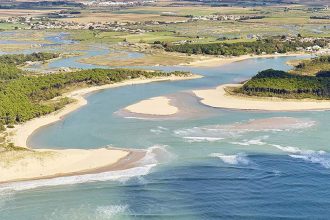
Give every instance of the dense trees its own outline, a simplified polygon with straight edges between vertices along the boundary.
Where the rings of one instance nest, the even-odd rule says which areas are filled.
[[[266,39],[258,40],[254,42],[248,42],[226,43],[218,43],[196,44],[185,44],[179,45],[163,44],[166,50],[170,52],[178,52],[192,54],[202,54],[215,55],[236,56],[250,54],[261,54],[263,53],[272,54],[276,52],[279,53],[283,53],[295,51],[300,47],[305,48],[316,45],[323,47],[327,44],[327,40],[317,39],[311,42],[302,42],[298,40],[292,40],[288,41],[274,38],[275,39]]]
[[[273,96],[289,98],[307,98],[330,99],[330,55],[326,56],[321,56],[313,58],[312,59],[303,61],[296,66],[296,68],[289,73],[284,71],[270,69],[262,71],[245,83],[237,92],[257,96]],[[304,73],[304,71],[314,72],[317,74]]]
[[[25,54],[18,54],[4,55],[0,56],[0,63],[3,64],[20,65],[28,61],[33,61],[31,62],[39,61],[43,61],[48,60],[59,57],[59,54],[54,53],[50,53],[40,52],[39,53]]]
[[[272,96],[292,98],[323,98],[330,99],[330,77],[320,76],[317,77],[315,76],[297,75],[288,73],[287,72],[270,69],[260,72],[250,80],[244,84],[242,88],[240,88],[239,92],[249,95],[264,96]]]
[[[186,75],[189,73],[183,72],[175,72],[169,73],[157,71],[149,71],[122,69],[95,69],[64,73],[35,76],[29,76],[25,74],[21,74],[19,70],[14,66],[6,64],[0,64],[0,72],[2,66],[12,70],[10,71],[2,71],[7,73],[0,76],[4,79],[0,83],[0,124],[9,124],[26,121],[35,117],[38,117],[56,110],[62,107],[70,101],[66,98],[58,100],[57,102],[47,102],[55,97],[59,96],[73,85],[100,85],[118,82],[129,79],[140,78],[149,78],[161,76],[178,75]]]
[[[14,79],[18,78],[22,73],[23,72],[16,67],[16,66],[5,64],[0,63],[0,82],[2,81]]]
[[[324,76],[329,76],[330,74],[330,55],[324,55],[322,56],[316,57],[311,59],[305,60],[300,61],[299,64],[297,64],[295,69],[291,71],[290,72],[301,75],[315,75],[319,77]]]

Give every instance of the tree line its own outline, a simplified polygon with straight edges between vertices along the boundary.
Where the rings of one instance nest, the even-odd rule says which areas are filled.
[[[313,76],[291,74],[287,72],[278,70],[269,69],[260,72],[255,76],[245,83],[237,92],[242,93],[247,95],[258,96],[274,96],[288,98],[305,98],[330,99],[330,79],[329,75]]]
[[[44,61],[56,58],[60,57],[59,56],[59,54],[55,53],[37,52],[38,53],[26,54],[14,54],[4,55],[0,56],[0,63],[3,64],[16,65],[20,65],[25,63],[29,61],[33,62],[40,61]]]
[[[194,44],[189,43],[181,44],[177,45],[168,43],[161,43],[167,52],[178,52],[190,54],[199,54],[216,55],[233,56],[237,56],[251,54],[260,54],[264,53],[268,54],[292,52],[296,51],[300,48],[305,48],[317,45],[321,47],[325,47],[328,43],[328,40],[324,39],[316,39],[312,41],[306,41],[308,42],[300,41],[299,38],[292,40],[287,40],[275,38],[271,38],[267,39],[262,39],[252,42],[221,43],[216,43]]]
[[[14,66],[9,64],[0,64],[0,72],[4,66],[6,74],[3,74],[0,83],[0,124],[4,124],[8,125],[26,121],[49,113],[55,111],[71,101],[67,99],[61,99],[56,102],[46,102],[61,95],[71,87],[75,85],[89,86],[106,84],[119,82],[130,79],[141,78],[163,77],[172,75],[181,76],[186,76],[191,73],[175,71],[177,72],[148,71],[127,69],[94,69],[71,72],[33,76],[29,76],[28,74],[22,74],[21,71]],[[6,70],[10,68],[10,72]]]

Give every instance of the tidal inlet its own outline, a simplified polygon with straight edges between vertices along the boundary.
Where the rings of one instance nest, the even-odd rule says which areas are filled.
[[[330,112],[330,0],[308,1],[232,0],[212,1],[134,0],[130,1],[96,0],[2,0],[0,4],[0,220],[53,220],[164,219],[185,220],[250,219],[254,220],[329,219],[330,157],[329,134]]]

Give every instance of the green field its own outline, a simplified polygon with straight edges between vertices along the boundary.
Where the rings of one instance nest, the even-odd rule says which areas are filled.
[[[27,25],[18,24],[2,23],[0,23],[0,30],[14,30],[20,28],[25,28],[26,26]]]

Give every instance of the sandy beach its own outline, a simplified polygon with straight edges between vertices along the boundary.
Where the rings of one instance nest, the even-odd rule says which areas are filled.
[[[28,148],[27,150],[3,152],[0,156],[1,157],[0,168],[0,182],[7,182],[33,179],[50,178],[62,176],[74,175],[108,171],[114,169],[126,169],[128,163],[141,159],[141,156],[128,157],[130,155],[139,153],[141,155],[141,151],[102,148],[100,149],[67,149],[63,150],[43,149],[32,150],[27,145],[28,138],[33,132],[42,127],[60,120],[66,115],[87,104],[87,100],[83,97],[90,93],[105,89],[160,81],[177,80],[185,80],[199,78],[199,75],[193,75],[186,77],[173,76],[165,77],[160,77],[148,79],[137,79],[129,80],[119,83],[85,88],[64,94],[63,97],[68,97],[76,100],[62,109],[45,116],[31,120],[25,123],[16,126],[12,129],[8,129],[9,136],[7,137],[7,141],[12,143],[16,146]],[[125,160],[125,163],[120,161]]]
[[[129,106],[124,109],[133,113],[144,114],[151,115],[166,116],[175,114],[178,112],[178,108],[170,103],[171,100],[167,97],[162,96],[160,97],[156,97],[145,100],[143,100],[135,104]]]
[[[62,96],[70,98],[77,100],[76,101],[66,106],[60,110],[44,116],[37,118],[31,120],[25,123],[18,125],[16,125],[14,129],[8,129],[8,132],[12,134],[8,137],[8,141],[14,143],[15,146],[28,147],[27,144],[28,137],[36,130],[42,127],[53,123],[62,119],[66,115],[87,104],[87,100],[83,97],[90,93],[110,88],[115,88],[117,87],[134,85],[147,83],[163,81],[167,81],[186,80],[199,78],[202,76],[193,74],[190,76],[184,77],[174,76],[164,77],[160,77],[149,79],[135,79],[113,84],[85,88],[68,93]]]
[[[278,111],[294,111],[317,110],[330,110],[330,101],[326,101],[307,99],[297,100],[299,99],[294,99],[268,98],[240,96],[230,95],[225,90],[226,87],[236,87],[243,86],[240,84],[224,84],[226,85],[221,85],[214,89],[198,90],[194,90],[193,92],[196,96],[200,98],[202,103],[212,107],[232,109],[249,110],[255,110]]]
[[[47,149],[37,150],[29,152],[24,151],[22,152],[8,152],[6,156],[7,158],[11,158],[10,160],[2,159],[0,163],[1,164],[0,169],[1,176],[0,177],[0,182],[14,181],[32,179],[37,179],[49,177],[55,177],[64,176],[68,174],[80,174],[84,172],[93,172],[93,170],[113,164],[117,162],[121,159],[127,156],[130,152],[129,151],[110,149],[103,148],[99,149],[92,149],[88,150],[76,149],[54,150]],[[4,158],[4,155],[0,156]]]
[[[187,66],[202,67],[211,67],[223,65],[228,64],[235,62],[242,61],[247,59],[256,58],[272,58],[290,56],[297,56],[306,55],[303,53],[288,53],[284,54],[276,54],[256,55],[245,55],[234,57],[224,57],[204,56],[200,56],[194,61],[189,63],[183,64],[181,64]]]

